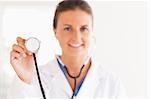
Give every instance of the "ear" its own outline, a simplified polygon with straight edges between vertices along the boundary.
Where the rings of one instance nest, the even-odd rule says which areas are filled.
[[[58,39],[56,32],[56,29],[53,29],[53,30],[55,34],[56,39]]]

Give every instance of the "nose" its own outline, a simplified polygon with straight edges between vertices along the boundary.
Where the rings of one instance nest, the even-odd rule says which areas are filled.
[[[77,43],[81,41],[82,40],[82,36],[80,32],[81,31],[76,31],[73,33],[72,40]]]

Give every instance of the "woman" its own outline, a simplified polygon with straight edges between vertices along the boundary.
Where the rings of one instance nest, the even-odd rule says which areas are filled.
[[[90,46],[90,41],[92,33],[93,25],[93,16],[91,8],[86,1],[80,0],[65,0],[60,2],[57,7],[55,13],[53,24],[53,28],[55,33],[55,35],[58,40],[62,50],[62,56],[57,56],[55,60],[51,61],[45,65],[40,67],[40,74],[45,93],[47,99],[71,99],[75,98],[84,99],[122,99],[124,95],[123,92],[122,87],[118,79],[103,70],[99,64],[94,60],[90,57],[91,58],[87,61],[89,55],[88,53]],[[13,86],[11,86],[10,91],[11,94],[8,95],[8,99],[27,99],[31,98],[36,99],[42,99],[42,94],[41,94],[37,79],[37,76],[34,70],[35,70],[33,62],[33,58],[32,53],[26,50],[25,43],[25,39],[18,37],[17,40],[17,44],[13,44],[10,57],[11,63],[17,75],[16,79],[14,81]],[[85,65],[85,60],[87,62]]]

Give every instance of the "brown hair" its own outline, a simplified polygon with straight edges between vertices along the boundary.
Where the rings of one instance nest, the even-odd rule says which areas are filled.
[[[90,6],[86,1],[82,0],[65,0],[61,2],[57,5],[57,6],[54,17],[53,22],[53,28],[56,29],[57,27],[57,23],[59,14],[62,12],[70,10],[76,10],[74,9],[78,8],[86,12],[91,15],[93,21],[93,15],[92,10]]]

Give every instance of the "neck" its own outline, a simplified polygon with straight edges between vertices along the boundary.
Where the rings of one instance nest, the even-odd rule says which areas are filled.
[[[82,67],[85,60],[85,56],[68,56],[63,54],[61,57],[62,62],[64,63],[69,70],[70,73],[74,75],[78,74],[81,68]]]

